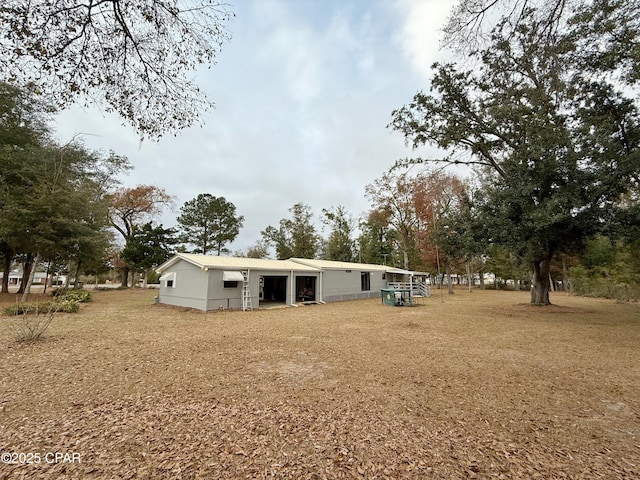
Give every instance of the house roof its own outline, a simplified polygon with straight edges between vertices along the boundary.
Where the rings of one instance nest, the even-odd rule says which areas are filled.
[[[390,273],[406,274],[410,274],[413,272],[395,267],[382,265],[347,262],[324,260],[309,259],[295,258],[291,258],[290,261],[298,263],[319,269],[326,270],[349,270],[372,271],[378,271]]]
[[[159,273],[162,273],[181,260],[188,262],[202,269],[250,270],[287,271],[318,272],[318,268],[287,260],[258,259],[252,258],[219,256],[179,253],[161,265],[155,270]]]
[[[202,269],[252,270],[280,271],[317,272],[323,270],[345,270],[374,271],[403,274],[412,274],[410,271],[391,266],[312,259],[292,258],[288,260],[258,259],[250,258],[179,253],[161,265],[155,270],[159,273],[163,273],[178,261],[183,260]]]

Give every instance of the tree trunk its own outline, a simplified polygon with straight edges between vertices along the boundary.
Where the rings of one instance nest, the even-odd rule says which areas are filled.
[[[80,287],[80,282],[79,277],[81,265],[81,261],[78,261],[76,266],[75,279],[74,285],[74,289],[76,289]]]
[[[33,254],[28,253],[25,261],[23,267],[23,273],[19,288],[17,292],[19,294],[24,294],[26,285],[31,274],[32,269],[34,268],[33,263]]]
[[[1,293],[8,293],[9,278],[11,267],[12,253],[9,247],[5,246],[3,250],[4,257],[3,274]]]
[[[549,299],[550,283],[550,260],[546,258],[545,259],[541,259],[533,261],[534,269],[534,273],[531,291],[531,303],[538,305],[550,305],[551,303]]]
[[[450,267],[447,261],[446,268],[446,273],[448,285],[448,294],[454,294],[454,290],[453,285],[451,279]]]
[[[121,284],[122,287],[127,287],[129,286],[128,282],[129,272],[130,270],[128,266],[124,266],[126,267],[122,267]]]
[[[23,294],[20,302],[26,302],[28,299],[35,275],[37,268],[37,266],[40,260],[40,255],[41,254],[37,253],[33,262]]]
[[[45,277],[45,281],[44,285],[43,294],[47,295],[46,294],[49,281],[49,277],[50,271],[51,262],[50,259],[47,265],[47,268]]]

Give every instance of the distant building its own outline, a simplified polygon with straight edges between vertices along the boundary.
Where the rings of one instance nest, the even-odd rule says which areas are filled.
[[[44,285],[46,281],[48,286],[57,285],[65,285],[67,280],[67,275],[53,275],[49,274],[48,277],[46,272],[35,272],[34,276],[33,285]],[[8,283],[10,287],[18,287],[21,285],[23,274],[22,270],[17,269],[11,271],[9,274]],[[4,277],[3,272],[0,272],[0,283]]]

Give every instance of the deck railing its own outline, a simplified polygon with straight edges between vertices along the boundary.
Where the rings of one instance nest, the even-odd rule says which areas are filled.
[[[431,296],[431,291],[429,286],[424,282],[415,281],[413,282],[388,282],[388,288],[393,289],[410,289],[412,292],[412,296],[418,296],[427,297]]]

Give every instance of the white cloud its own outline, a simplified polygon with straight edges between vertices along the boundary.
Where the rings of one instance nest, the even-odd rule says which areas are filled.
[[[410,59],[414,69],[425,80],[430,77],[432,64],[437,60],[445,59],[449,56],[444,52],[438,52],[443,28],[454,2],[438,0],[396,0],[395,4],[402,13],[403,17],[402,28],[396,40],[401,44],[405,53]]]

